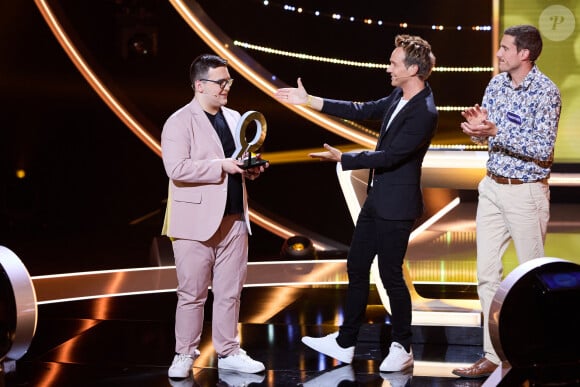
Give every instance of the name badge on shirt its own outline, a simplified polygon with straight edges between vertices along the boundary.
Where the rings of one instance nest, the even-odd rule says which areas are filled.
[[[522,124],[522,120],[520,116],[512,112],[508,112],[507,114],[507,118],[509,121],[518,125],[520,125]]]

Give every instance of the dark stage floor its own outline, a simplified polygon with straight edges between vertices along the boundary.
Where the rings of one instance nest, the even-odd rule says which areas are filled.
[[[321,335],[334,331],[340,322],[342,298],[346,287],[338,285],[333,287],[267,287],[245,288],[242,297],[240,336],[243,348],[253,357],[265,363],[267,370],[264,374],[252,375],[219,372],[217,368],[217,359],[210,340],[211,326],[206,324],[200,348],[202,355],[195,363],[193,379],[177,381],[168,380],[167,370],[172,358],[174,345],[173,320],[176,297],[170,292],[39,305],[37,330],[28,352],[19,361],[6,363],[5,386],[238,386],[246,385],[279,386],[480,386],[484,382],[455,378],[450,371],[455,365],[473,362],[480,356],[481,346],[475,344],[480,338],[481,328],[456,328],[445,333],[443,328],[431,329],[415,326],[415,343],[413,347],[416,363],[412,374],[380,373],[378,369],[389,343],[388,317],[375,291],[368,309],[368,322],[361,333],[352,365],[345,365],[310,350],[299,341],[303,335]],[[206,319],[210,318],[212,312],[206,308]]]
[[[173,266],[152,267],[32,276],[37,302],[37,327],[27,352],[16,361],[6,361],[0,387],[31,386],[224,386],[260,385],[267,386],[482,386],[485,380],[468,380],[455,377],[451,372],[453,368],[471,364],[481,356],[482,330],[475,285],[474,203],[462,203],[452,209],[411,241],[405,267],[413,281],[410,285],[413,301],[413,346],[415,366],[411,375],[380,373],[378,369],[390,343],[389,316],[383,304],[380,285],[374,282],[367,312],[367,321],[360,334],[353,364],[348,366],[317,353],[301,343],[302,335],[321,336],[336,330],[342,324],[342,308],[347,282],[344,256],[320,255],[316,261],[249,261],[247,284],[243,291],[240,318],[240,335],[242,346],[252,357],[265,363],[267,371],[262,375],[226,374],[217,370],[217,358],[211,343],[211,325],[207,322],[200,347],[202,355],[195,362],[192,380],[173,381],[168,379],[167,371],[174,352],[175,275]],[[547,255],[579,261],[577,204],[554,204],[547,241]],[[505,263],[508,272],[516,266],[513,250],[507,250]],[[550,381],[546,386],[578,385]],[[206,321],[210,321],[211,309],[206,306]]]

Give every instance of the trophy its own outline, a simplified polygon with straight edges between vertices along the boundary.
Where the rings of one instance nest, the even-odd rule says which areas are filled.
[[[235,130],[234,140],[236,147],[232,157],[244,162],[239,166],[243,169],[247,169],[257,167],[268,163],[268,161],[256,157],[252,157],[252,153],[258,150],[262,145],[265,139],[267,130],[267,126],[265,118],[262,113],[255,111],[249,111],[243,114]],[[250,142],[246,137],[246,131],[250,123],[256,122],[256,133]]]

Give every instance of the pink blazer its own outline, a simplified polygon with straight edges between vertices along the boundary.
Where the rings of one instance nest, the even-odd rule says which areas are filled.
[[[225,158],[219,137],[195,97],[191,102],[172,114],[165,123],[161,136],[162,158],[169,181],[168,200],[162,234],[174,238],[206,241],[216,232],[222,220],[226,203],[228,174],[222,171],[220,160]],[[241,117],[238,112],[228,108],[222,107],[225,119],[233,133]],[[242,179],[243,189],[244,217],[250,234],[251,233],[248,212],[245,179]]]

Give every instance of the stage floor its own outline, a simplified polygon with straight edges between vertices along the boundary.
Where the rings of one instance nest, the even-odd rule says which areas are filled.
[[[325,259],[323,254],[318,260],[306,264],[297,262],[249,262],[248,287],[243,290],[240,321],[240,335],[242,346],[251,356],[265,363],[267,370],[263,374],[251,375],[219,372],[217,368],[217,358],[211,343],[211,309],[206,304],[206,323],[200,348],[202,355],[194,364],[193,378],[177,381],[167,378],[167,369],[172,359],[174,347],[175,278],[173,267],[88,274],[33,277],[38,299],[38,325],[29,349],[20,360],[5,362],[4,386],[234,386],[242,385],[271,386],[481,386],[485,380],[468,380],[455,377],[451,372],[452,368],[473,363],[482,355],[481,326],[455,326],[417,322],[413,323],[415,366],[411,373],[382,374],[378,369],[390,342],[389,317],[374,284],[367,311],[367,321],[360,334],[353,365],[346,365],[317,353],[300,342],[303,335],[321,336],[336,330],[342,321],[342,308],[346,287],[343,259]],[[475,278],[474,203],[461,203],[411,241],[406,264],[420,299],[440,302],[451,299],[462,299],[468,302],[476,301]],[[546,252],[580,263],[578,204],[554,204]],[[509,272],[514,252],[508,251],[505,262]],[[144,289],[149,289],[145,294],[132,294]]]
[[[312,287],[265,287],[245,288],[242,295],[240,334],[242,346],[253,357],[265,363],[267,371],[260,375],[224,374],[217,369],[217,359],[211,343],[211,325],[206,323],[200,348],[202,355],[194,364],[193,379],[177,381],[168,380],[167,369],[174,351],[173,320],[176,298],[171,292],[144,295],[106,298],[40,305],[37,331],[29,350],[18,362],[5,364],[14,370],[5,376],[5,386],[236,386],[250,384],[268,386],[338,386],[342,381],[361,386],[434,386],[479,386],[483,381],[460,380],[450,373],[453,367],[475,361],[480,355],[481,347],[476,345],[447,344],[439,329],[439,338],[433,337],[425,344],[425,328],[415,327],[416,342],[413,346],[416,362],[413,373],[380,373],[378,368],[385,355],[389,332],[388,317],[374,291],[368,310],[368,323],[363,327],[352,365],[345,365],[311,350],[299,341],[303,335],[323,335],[336,330],[340,322],[342,299],[345,292],[345,285]],[[457,336],[471,336],[467,341],[477,341],[480,328],[457,328]],[[206,308],[206,319],[211,319],[211,309]]]

